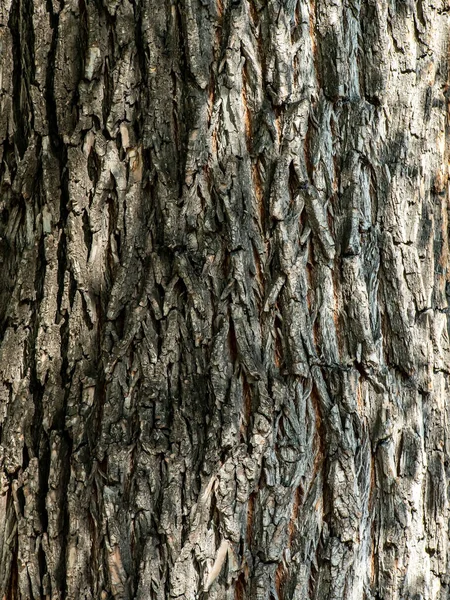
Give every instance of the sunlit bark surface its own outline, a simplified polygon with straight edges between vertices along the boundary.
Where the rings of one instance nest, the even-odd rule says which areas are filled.
[[[449,598],[449,372],[448,111],[449,5],[437,0],[0,0],[0,597],[9,600],[310,600],[443,600]]]

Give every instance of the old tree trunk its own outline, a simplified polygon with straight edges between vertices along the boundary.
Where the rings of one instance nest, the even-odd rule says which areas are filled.
[[[114,0],[0,0],[0,427],[0,596],[6,600],[321,599],[442,599],[450,597],[449,500],[449,374],[448,105],[449,7],[441,0]]]

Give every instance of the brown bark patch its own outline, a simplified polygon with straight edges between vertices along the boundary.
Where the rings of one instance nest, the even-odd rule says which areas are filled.
[[[245,596],[245,577],[244,573],[241,573],[238,578],[235,585],[235,600],[244,600]]]
[[[304,149],[305,163],[309,179],[312,180],[313,176],[314,170],[310,157],[310,151],[312,132],[311,124],[309,124],[305,137],[303,145]]]
[[[246,136],[247,148],[250,153],[251,151],[252,129],[251,112],[249,108],[248,102],[247,89],[247,78],[245,66],[242,70],[242,100],[244,112],[244,123]]]
[[[257,161],[252,166],[252,177],[256,199],[258,205],[260,218],[261,230],[263,230],[265,221],[264,191],[260,174]]]
[[[315,451],[311,481],[312,484],[321,469],[324,461],[325,453],[324,442],[325,444],[325,432],[320,409],[320,401],[316,389],[313,387],[311,394],[311,399],[316,417],[316,430],[314,438]]]
[[[274,360],[275,366],[279,369],[282,367],[284,354],[283,349],[282,336],[281,332],[282,330],[282,326],[281,322],[277,316],[274,323],[275,337],[275,351]]]
[[[287,571],[285,567],[283,562],[280,562],[277,568],[275,575],[275,586],[276,590],[279,600],[283,599],[283,592],[282,592],[287,576]]]
[[[311,41],[311,47],[313,55],[313,59],[318,86],[321,87],[321,83],[319,73],[320,73],[319,66],[319,59],[315,33],[316,23],[316,19],[315,15],[316,11],[316,7],[315,0],[312,0],[310,4],[309,19],[309,30]]]
[[[360,413],[363,413],[364,411],[364,406],[362,396],[361,383],[362,382],[358,381],[356,397],[357,401],[357,405]]]
[[[249,497],[248,501],[247,514],[247,526],[246,531],[247,543],[250,545],[252,535],[254,515],[256,493],[252,493]]]

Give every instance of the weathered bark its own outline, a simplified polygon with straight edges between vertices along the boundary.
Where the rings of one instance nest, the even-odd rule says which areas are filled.
[[[449,530],[449,384],[450,362],[448,306],[448,7],[443,0],[17,0],[0,0],[0,323],[1,490],[0,503],[0,597],[11,599],[323,599],[442,599],[450,597]]]

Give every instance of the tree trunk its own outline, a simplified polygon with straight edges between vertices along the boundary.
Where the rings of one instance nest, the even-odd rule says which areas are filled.
[[[6,600],[128,600],[449,599],[449,372],[448,108],[449,6],[440,0],[0,0],[0,312],[1,334],[0,361],[0,596]]]

